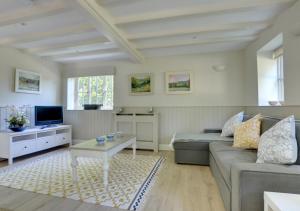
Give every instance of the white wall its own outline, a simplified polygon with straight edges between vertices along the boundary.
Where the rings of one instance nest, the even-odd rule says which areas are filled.
[[[135,64],[127,62],[111,63],[109,64],[116,67],[117,71],[115,79],[115,105],[118,106],[238,106],[243,105],[243,56],[242,52],[225,52],[227,53],[207,54],[167,57],[152,59],[142,64]],[[182,95],[167,95],[165,92],[165,71],[193,71],[193,93]],[[133,96],[129,95],[128,75],[132,73],[138,73],[140,72],[150,72],[154,73],[154,94],[145,96]],[[63,71],[77,71],[77,69],[86,70],[97,69],[101,72],[101,63],[83,63],[72,65],[66,65]],[[223,72],[215,72],[212,68],[213,65],[227,65],[227,70]],[[104,63],[106,67],[109,63]]]
[[[245,51],[245,103],[250,106],[254,106],[258,105],[257,76],[257,67],[256,54],[258,50],[279,34],[283,33],[284,62],[285,92],[285,101],[286,105],[300,105],[300,94],[299,96],[300,85],[299,81],[300,77],[300,61],[299,57],[300,41],[300,0],[295,5],[282,13],[277,19],[273,25],[273,26],[261,33],[260,37],[248,47]]]
[[[110,65],[116,67],[115,86],[115,106],[125,106],[131,110],[137,110],[143,107],[148,107],[153,106],[155,111],[159,113],[159,140],[160,144],[168,144],[174,132],[192,132],[199,133],[205,128],[221,128],[228,117],[244,109],[243,104],[243,56],[242,52],[227,52],[225,53],[190,55],[184,56],[164,57],[156,59],[152,59],[143,64],[134,64],[127,62],[110,63],[106,62],[88,62],[63,66],[64,75],[69,75],[71,71],[80,72],[107,72]],[[89,139],[112,131],[113,116],[112,112],[106,111],[65,111],[65,118],[66,122],[73,125],[75,139]],[[165,78],[164,73],[167,71],[192,71],[194,76],[194,89],[192,94],[182,95],[167,95],[165,92]],[[128,75],[137,72],[150,72],[154,73],[154,94],[145,96],[133,96],[129,95]],[[216,72],[212,70],[212,65],[226,65],[228,69],[224,72]],[[66,100],[66,84],[64,84],[64,100]]]
[[[45,61],[41,59],[31,55],[23,53],[15,49],[9,48],[5,48],[1,47],[0,50],[0,106],[11,105],[54,105],[61,104],[61,73],[58,65],[48,61]],[[30,71],[40,73],[42,77],[42,86],[41,88],[42,92],[40,95],[19,93],[14,93],[15,68],[19,68]]]

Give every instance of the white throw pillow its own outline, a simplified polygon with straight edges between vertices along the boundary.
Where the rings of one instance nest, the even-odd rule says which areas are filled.
[[[244,112],[241,112],[237,114],[232,117],[224,124],[221,135],[222,136],[224,137],[233,136],[235,129],[235,127],[242,123],[244,114]]]
[[[261,137],[259,143],[258,150],[257,159],[256,163],[265,163],[286,164],[292,164],[296,162],[297,158],[297,141],[295,135],[295,119],[293,115],[282,120],[275,125],[264,133]]]

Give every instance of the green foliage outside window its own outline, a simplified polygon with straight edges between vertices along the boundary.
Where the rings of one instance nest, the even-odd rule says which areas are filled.
[[[78,104],[81,106],[85,104],[103,104],[103,108],[108,109],[112,109],[113,107],[113,76],[109,75],[107,76],[101,76],[83,77],[77,78],[77,85],[78,89],[77,100]]]

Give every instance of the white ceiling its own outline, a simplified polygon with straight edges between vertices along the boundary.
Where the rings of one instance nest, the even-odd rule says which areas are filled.
[[[88,60],[108,60],[129,59],[136,62],[141,62],[149,57],[225,51],[242,49],[255,39],[261,31],[270,26],[278,14],[294,4],[296,0],[1,0],[0,9],[0,45],[14,47],[39,56],[48,58],[54,61],[66,63]]]

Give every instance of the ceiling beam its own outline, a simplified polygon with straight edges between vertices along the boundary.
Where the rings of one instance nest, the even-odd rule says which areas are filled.
[[[59,62],[63,62],[63,63],[67,62],[71,62],[84,60],[101,59],[109,59],[124,58],[128,57],[126,53],[117,51],[116,52],[102,53],[96,53],[98,52],[93,53],[77,55],[74,55],[62,57],[52,57],[51,59],[54,61]]]
[[[40,47],[32,48],[25,50],[28,52],[33,54],[37,54],[41,53],[48,52],[65,49],[70,48],[74,48],[86,45],[92,45],[98,43],[103,43],[108,41],[104,41],[102,37],[99,38],[91,39],[80,41],[69,42],[65,44],[53,45],[47,45]]]
[[[114,42],[123,50],[128,53],[131,59],[136,62],[141,63],[145,60],[144,59],[143,55],[126,39],[126,37],[123,32],[122,32],[115,26],[113,17],[102,7],[98,4],[96,0],[78,0],[78,2],[81,7],[77,7],[79,8],[87,14],[87,15],[95,25],[96,28],[113,42]]]
[[[59,58],[65,58],[81,56],[89,55],[104,54],[120,52],[118,49],[108,49],[104,50],[94,50],[86,52],[76,52],[68,53],[61,55],[50,56],[48,57],[54,59]]]
[[[255,40],[258,37],[256,36],[247,36],[243,37],[237,36],[239,37],[234,37],[224,38],[222,37],[210,39],[204,39],[200,40],[196,39],[180,41],[174,42],[164,43],[153,45],[147,44],[149,45],[142,45],[138,46],[138,49],[144,50],[145,49],[164,48],[175,47],[180,46],[199,45],[203,45],[217,43],[237,42],[246,42]]]
[[[97,51],[101,50],[104,52],[111,51],[109,50],[115,49],[113,50],[117,49],[116,45],[114,43],[110,42],[105,42],[107,43],[95,43],[87,45],[81,45],[73,47],[56,49],[57,50],[43,51],[45,52],[36,53],[36,55],[44,57],[55,56],[59,56],[66,55],[89,52],[99,50]]]
[[[108,5],[112,6],[113,4],[113,6],[123,4],[121,5],[131,3],[135,1],[141,1],[139,0],[101,0],[101,5],[106,5],[104,6]]]
[[[61,13],[66,11],[67,10],[63,1],[58,1],[52,2],[54,1],[49,1],[46,3],[34,4],[33,6],[27,7],[22,8],[14,11],[9,11],[1,14],[0,17],[0,27],[7,26],[5,25],[10,25],[20,23],[24,23],[33,20]]]
[[[54,29],[50,29],[50,31],[36,32],[31,33],[27,34],[23,34],[16,37],[9,37],[1,38],[0,41],[0,45],[10,45],[20,43],[25,43],[46,39],[50,37],[55,37],[62,36],[68,34],[75,34],[94,31],[96,30],[95,27],[94,27],[89,24],[80,24],[82,25],[70,26],[66,26],[63,28]]]
[[[240,30],[259,29],[263,29],[271,25],[273,23],[266,21],[262,22],[248,22],[229,24],[216,24],[212,25],[204,26],[200,28],[179,28],[175,30],[167,30],[139,33],[131,34],[127,35],[128,40],[142,39],[153,38],[169,36],[180,35],[196,33],[219,32],[217,31]]]
[[[164,48],[146,49],[141,51],[148,57],[155,57],[166,56],[179,55],[186,54],[184,55],[191,54],[207,53],[216,52],[222,52],[226,51],[226,52],[234,50],[241,50],[245,48],[250,42],[246,42],[242,41],[244,42],[230,42],[218,43],[202,44],[198,45],[194,44],[190,46],[178,46],[166,48]]]
[[[146,13],[138,14],[134,14],[124,17],[120,17],[115,19],[115,24],[119,25],[124,24],[137,23],[139,22],[152,21],[170,18],[174,18],[186,16],[197,15],[210,15],[215,13],[234,12],[243,10],[248,9],[253,9],[258,8],[263,6],[267,6],[280,3],[285,3],[292,2],[292,0],[253,0],[251,1],[243,1],[237,2],[239,1],[221,3],[217,4],[200,4],[196,8],[195,6],[191,7],[183,8],[177,9],[179,8],[173,9],[153,12],[153,11]]]

